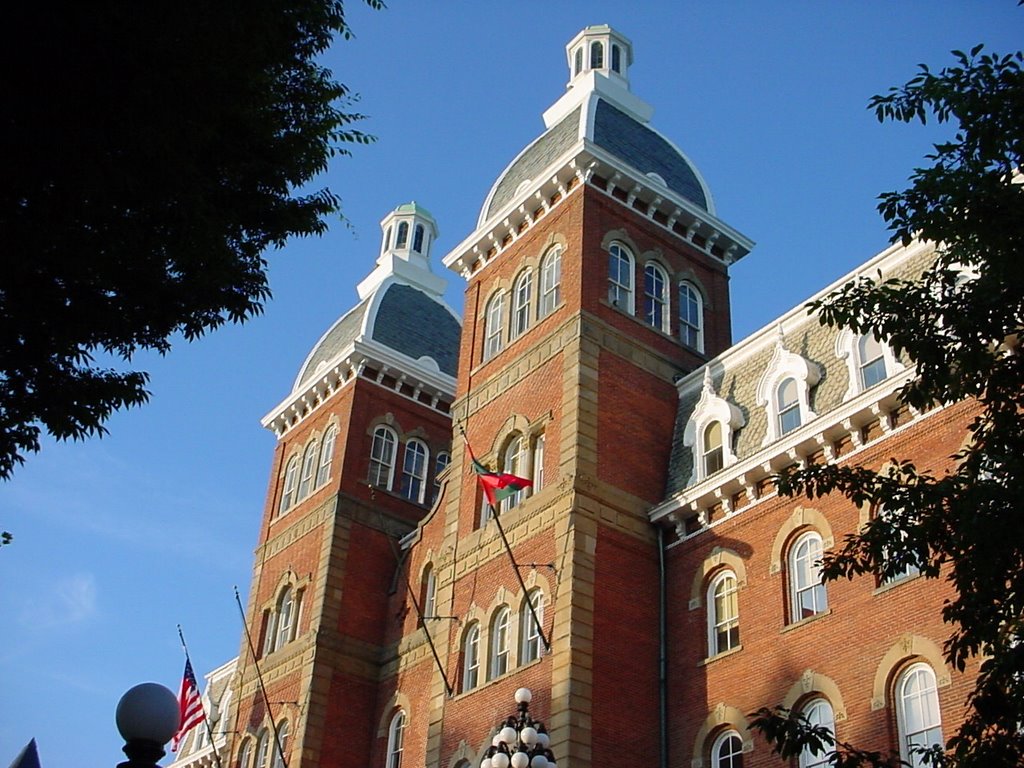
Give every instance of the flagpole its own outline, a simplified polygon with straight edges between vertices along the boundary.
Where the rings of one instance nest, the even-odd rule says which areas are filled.
[[[200,697],[200,706],[203,710],[203,719],[211,745],[217,768],[222,768],[222,764],[217,746],[215,742],[210,720],[205,710],[201,694]],[[187,663],[191,666],[190,654],[184,637],[181,625],[178,623],[177,628],[180,640],[186,659]]]
[[[256,654],[252,639],[241,602],[237,586],[234,586],[234,592],[237,606],[239,610],[247,643],[252,659],[263,700],[268,714],[276,748],[277,748],[283,767],[287,768],[287,764],[280,739],[276,720],[274,717]]]

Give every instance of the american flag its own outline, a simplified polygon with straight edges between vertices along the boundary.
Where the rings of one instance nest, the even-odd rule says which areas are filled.
[[[200,694],[194,673],[189,659],[187,657],[179,695],[179,718],[180,726],[172,741],[172,751],[176,752],[179,745],[187,733],[205,720],[205,713],[203,708]]]

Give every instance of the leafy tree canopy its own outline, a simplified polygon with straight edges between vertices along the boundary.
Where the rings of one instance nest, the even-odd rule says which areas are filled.
[[[927,577],[949,579],[956,594],[943,608],[943,618],[952,628],[943,650],[949,663],[962,671],[969,659],[982,659],[965,721],[935,761],[963,768],[1024,765],[1024,510],[1024,362],[1019,339],[1024,321],[1024,184],[1020,172],[1024,157],[1024,73],[1021,53],[999,57],[978,46],[968,53],[953,51],[955,63],[935,73],[922,65],[914,79],[869,102],[880,121],[939,121],[956,129],[952,138],[935,146],[928,166],[914,170],[907,190],[881,195],[879,209],[898,240],[922,239],[938,243],[936,262],[916,280],[859,278],[809,307],[826,325],[873,333],[916,362],[916,376],[901,392],[906,403],[923,410],[970,400],[977,405],[967,444],[955,457],[955,469],[941,476],[919,471],[911,462],[895,460],[880,472],[861,467],[815,465],[781,474],[778,485],[783,494],[813,497],[837,491],[858,504],[884,505],[887,511],[824,558],[823,577],[830,580],[867,573],[893,576],[913,564]],[[761,711],[753,722],[785,756],[816,739],[833,740],[785,713]],[[836,766],[894,765],[899,759],[840,745],[832,760]]]
[[[167,351],[176,332],[191,340],[228,321],[241,322],[260,312],[269,294],[263,253],[296,235],[322,234],[340,202],[329,190],[303,191],[334,154],[348,154],[347,146],[372,140],[354,126],[360,121],[347,88],[316,60],[336,36],[350,37],[341,0],[231,0],[200,3],[70,3],[57,8],[42,3],[17,3],[6,12],[2,42],[4,112],[0,132],[5,158],[4,184],[0,185],[0,226],[5,254],[0,272],[0,478],[8,478],[27,453],[37,452],[42,428],[61,440],[104,432],[103,423],[115,409],[145,403],[147,375],[142,371],[116,369],[98,359],[126,362],[139,350]],[[382,0],[363,0],[376,9]]]

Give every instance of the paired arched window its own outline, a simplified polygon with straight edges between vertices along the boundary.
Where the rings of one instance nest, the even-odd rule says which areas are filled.
[[[780,436],[797,429],[801,424],[801,414],[799,392],[796,380],[789,376],[779,384],[776,390],[776,398],[778,425]]]
[[[502,461],[502,468],[504,472],[521,477],[526,474],[526,454],[527,442],[522,434],[516,434],[511,438],[504,451]],[[518,490],[501,501],[501,513],[508,512],[519,504],[525,496],[525,490]]]
[[[560,302],[561,263],[562,259],[562,250],[561,246],[554,246],[544,257],[541,267],[541,279],[538,316],[542,318],[553,312]]]
[[[395,433],[389,428],[383,425],[377,427],[374,432],[371,449],[371,456],[368,481],[372,485],[390,490],[392,486],[397,439]]]
[[[492,297],[487,305],[485,313],[485,332],[483,356],[484,361],[490,359],[496,355],[502,350],[504,341],[503,335],[505,298],[503,292],[499,292]]]
[[[428,564],[424,570],[421,582],[421,595],[420,599],[422,615],[424,619],[430,619],[436,617],[436,575],[432,565]]]
[[[722,423],[718,421],[712,421],[705,429],[703,434],[702,449],[703,476],[707,477],[723,468],[724,464],[723,436]]]
[[[712,768],[743,768],[742,741],[737,731],[727,730],[720,734],[713,743],[711,754],[711,760]]]
[[[480,682],[479,672],[480,658],[480,630],[478,622],[473,622],[467,629],[463,638],[462,653],[462,691],[468,691],[474,689]]]
[[[707,593],[709,658],[739,646],[738,585],[735,574],[730,570],[724,570],[714,577],[709,584]]]
[[[702,353],[704,349],[703,326],[703,306],[702,295],[692,283],[684,281],[679,284],[679,327],[680,339],[682,343]]]
[[[289,726],[287,721],[283,721],[278,725],[277,732],[277,737],[278,747],[273,748],[274,758],[272,762],[272,768],[285,768],[286,765],[284,756],[287,749],[287,743],[289,732]]]
[[[273,609],[267,612],[265,633],[264,652],[269,653],[281,648],[296,637],[302,596],[302,592],[295,589],[290,585],[283,589],[274,605]]]
[[[533,288],[533,274],[531,270],[524,270],[516,281],[513,293],[513,303],[512,322],[510,338],[516,339],[528,330],[530,324]]]
[[[321,448],[319,464],[316,476],[315,486],[319,487],[328,481],[330,477],[337,434],[337,427],[331,426],[324,435]]]
[[[612,243],[609,249],[609,290],[608,299],[611,304],[622,310],[632,314],[634,310],[633,293],[633,255],[619,243]]]
[[[543,593],[538,589],[531,592],[523,601],[520,613],[520,632],[519,663],[524,664],[539,658],[542,650],[541,643],[540,628],[543,622]]]
[[[317,447],[317,443],[315,440],[310,442],[306,448],[302,458],[300,478],[296,500],[302,499],[309,495],[312,489],[318,454]]]
[[[668,279],[663,269],[655,263],[648,263],[644,268],[644,320],[653,327],[664,332],[669,332],[668,285]]]
[[[415,439],[407,441],[405,446],[403,464],[403,471],[400,491],[402,496],[417,503],[422,503],[424,499],[428,461],[428,450],[424,443]]]
[[[914,748],[929,748],[936,744],[943,745],[941,717],[935,673],[928,664],[920,662],[911,665],[900,674],[896,681],[894,691],[901,758],[914,768],[924,765],[921,754]]]
[[[495,614],[491,622],[489,636],[489,679],[494,679],[506,673],[509,669],[510,641],[509,635],[510,629],[510,610],[508,606],[502,606]]]
[[[834,737],[835,733],[835,718],[831,704],[825,699],[819,698],[811,701],[803,708],[802,713],[810,725],[827,729]],[[831,757],[835,750],[825,747],[817,751],[807,745],[801,752],[799,756],[799,768],[823,768],[832,765]]]
[[[807,531],[796,538],[790,548],[788,560],[788,571],[790,583],[791,608],[790,619],[794,622],[828,611],[827,593],[821,577],[821,561],[823,554],[823,539],[816,531]]]
[[[388,741],[386,755],[386,768],[400,768],[402,760],[404,745],[404,734],[406,726],[406,715],[403,709],[399,709],[390,722],[388,730]]]
[[[279,513],[282,513],[293,505],[296,500],[296,493],[298,481],[299,463],[299,458],[296,456],[289,461],[285,472],[284,486]]]
[[[397,229],[396,248],[403,248],[407,246],[408,240],[409,224],[406,222],[400,222]]]

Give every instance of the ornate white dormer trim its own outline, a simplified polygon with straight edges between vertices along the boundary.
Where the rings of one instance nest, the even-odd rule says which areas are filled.
[[[712,378],[710,368],[706,366],[701,396],[684,428],[683,445],[692,449],[693,467],[689,483],[691,484],[704,479],[718,469],[710,471],[705,459],[709,449],[705,444],[705,434],[709,426],[718,421],[721,427],[722,468],[730,466],[738,460],[733,448],[735,432],[744,426],[746,422],[740,409],[734,404],[718,396]]]
[[[818,364],[786,349],[782,325],[777,326],[777,337],[772,357],[757,386],[756,395],[757,405],[765,408],[767,416],[767,429],[763,445],[767,445],[777,440],[793,428],[783,430],[782,421],[782,413],[792,413],[792,407],[780,407],[779,389],[790,378],[796,383],[796,398],[795,407],[799,416],[796,426],[805,425],[817,416],[810,408],[810,389],[817,384],[821,377],[821,369]]]
[[[902,371],[905,367],[895,355],[889,345],[881,341],[877,342],[881,352],[880,364],[884,365],[884,374],[875,381],[870,381],[871,374],[865,368],[873,361],[865,358],[865,344],[861,343],[864,337],[847,328],[842,330],[837,336],[835,342],[835,355],[846,362],[848,374],[848,388],[843,398],[844,402],[852,399],[871,386]]]

